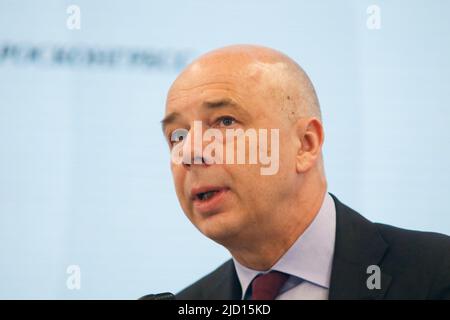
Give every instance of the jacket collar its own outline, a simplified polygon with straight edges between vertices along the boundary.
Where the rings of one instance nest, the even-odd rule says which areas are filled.
[[[335,202],[336,208],[336,236],[334,256],[330,284],[329,299],[381,299],[385,294],[389,286],[392,277],[381,270],[381,288],[370,290],[367,286],[367,281],[373,272],[368,272],[367,268],[372,265],[379,266],[385,254],[388,249],[388,245],[379,233],[375,225],[360,215],[355,211],[341,203],[335,196],[331,194]]]
[[[220,277],[217,281],[215,285],[214,284],[205,288],[204,289],[205,299],[210,300],[241,300],[242,296],[242,292],[241,287],[236,271],[233,260],[230,259],[221,266],[222,271]]]

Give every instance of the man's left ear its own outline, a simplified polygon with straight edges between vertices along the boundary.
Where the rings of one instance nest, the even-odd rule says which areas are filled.
[[[324,132],[322,124],[320,120],[314,117],[312,118],[302,118],[298,120],[296,124],[297,128],[297,137],[300,141],[300,145],[297,154],[296,168],[298,173],[302,173],[306,172],[316,164],[320,156],[323,143],[324,139]]]

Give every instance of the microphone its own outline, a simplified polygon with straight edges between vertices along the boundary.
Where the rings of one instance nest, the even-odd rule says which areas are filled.
[[[165,292],[163,293],[153,294],[149,294],[142,297],[137,300],[175,300],[175,295],[169,292]]]

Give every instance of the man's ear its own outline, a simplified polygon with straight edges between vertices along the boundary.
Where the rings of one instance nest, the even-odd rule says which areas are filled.
[[[321,154],[321,151],[324,139],[324,132],[322,124],[320,120],[314,117],[312,118],[301,118],[297,121],[296,126],[297,137],[300,143],[296,158],[296,168],[298,173],[302,173],[306,172],[314,166],[315,166]]]

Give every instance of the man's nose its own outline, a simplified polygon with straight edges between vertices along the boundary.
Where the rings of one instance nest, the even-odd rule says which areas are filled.
[[[183,159],[182,163],[185,167],[189,168],[193,165],[207,165],[203,155],[203,151],[205,146],[202,138],[203,136],[203,130],[201,125],[195,123],[188,132],[183,145]]]

